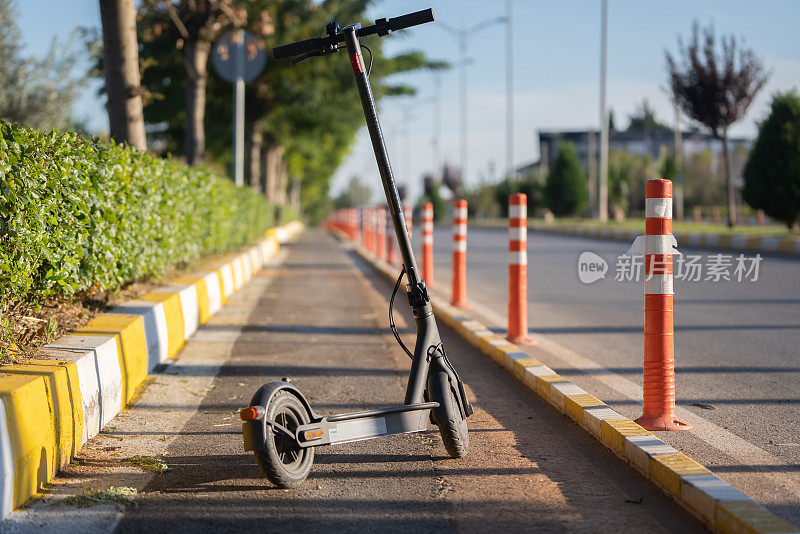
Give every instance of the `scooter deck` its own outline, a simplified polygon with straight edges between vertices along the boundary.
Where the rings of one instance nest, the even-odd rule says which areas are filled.
[[[384,436],[425,431],[428,423],[430,410],[439,406],[438,402],[428,402],[378,410],[335,415],[323,418],[319,421],[300,426],[296,430],[297,442],[300,447],[312,447],[352,442]]]

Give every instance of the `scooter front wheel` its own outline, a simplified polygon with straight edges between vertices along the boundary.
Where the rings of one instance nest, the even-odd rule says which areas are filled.
[[[445,448],[452,458],[460,458],[467,455],[469,448],[469,437],[466,420],[462,415],[457,400],[457,391],[445,372],[441,371],[432,374],[429,379],[429,389],[431,400],[439,403],[440,407],[432,409],[435,413],[435,420],[439,428]]]
[[[298,427],[310,422],[310,415],[301,401],[292,393],[284,390],[277,393],[271,400],[266,408],[265,416],[268,426],[265,445],[264,449],[255,451],[255,460],[263,475],[279,488],[290,488],[298,486],[306,479],[313,465],[314,453],[314,447],[303,448],[298,445],[293,435]],[[284,429],[292,434],[288,436]],[[275,426],[269,425],[276,422]]]

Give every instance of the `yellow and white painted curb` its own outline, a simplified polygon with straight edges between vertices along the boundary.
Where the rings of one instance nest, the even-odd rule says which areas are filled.
[[[800,238],[788,236],[728,235],[709,233],[687,232],[675,232],[675,236],[679,244],[694,247],[758,253],[773,253],[795,255],[800,255]],[[629,242],[633,241],[641,232],[629,230],[603,227],[575,226],[561,225],[555,226],[539,224],[534,224],[530,228],[535,231]]]
[[[125,303],[95,317],[89,324],[46,346],[41,350],[42,358],[23,364],[0,367],[0,519],[41,492],[60,469],[69,463],[85,443],[94,436],[132,400],[137,388],[155,367],[176,356],[186,340],[219,309],[226,300],[278,253],[281,243],[288,241],[302,231],[303,224],[294,222],[268,231],[265,237],[242,252],[230,255],[211,271],[184,276],[171,285],[153,290],[139,299]]]
[[[672,447],[630,419],[616,412],[599,399],[558,374],[553,370],[481,324],[464,315],[463,311],[453,307],[443,298],[431,296],[436,317],[453,329],[469,343],[501,365],[544,400],[590,433],[615,454],[633,467],[697,517],[713,531],[725,533],[800,533],[800,529],[778,517],[715,475],[710,470]],[[356,251],[390,281],[395,281],[399,269],[377,259],[357,244]]]

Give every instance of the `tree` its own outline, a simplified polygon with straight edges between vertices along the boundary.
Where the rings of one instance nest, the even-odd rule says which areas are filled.
[[[760,125],[758,136],[744,169],[745,184],[742,197],[751,207],[762,210],[767,214],[783,222],[790,228],[795,227],[800,216],[800,97],[795,90],[773,96],[769,117]]]
[[[660,178],[673,181],[677,178],[678,172],[677,160],[673,152],[668,152],[664,158],[660,170]]]
[[[352,176],[347,186],[337,197],[334,201],[334,208],[339,209],[337,208],[357,207],[369,204],[371,197],[371,191],[368,186],[364,185],[357,176]]]
[[[37,129],[74,129],[75,123],[71,118],[71,110],[79,92],[85,85],[84,79],[73,76],[72,69],[77,59],[77,55],[68,42],[66,46],[54,39],[45,58],[40,60],[23,56],[22,52],[24,48],[16,21],[17,16],[13,0],[0,0],[0,81],[0,118],[13,122],[22,123]],[[70,41],[77,36],[74,31]]]
[[[143,150],[146,146],[138,52],[138,44],[136,30],[136,14],[132,0],[99,0],[103,33],[103,52],[107,102],[111,137],[119,143],[125,143]]]
[[[718,54],[713,27],[704,28],[702,38],[698,23],[694,22],[692,38],[686,47],[679,37],[679,57],[675,58],[667,51],[666,56],[670,84],[674,99],[687,116],[708,128],[712,134],[723,143],[724,166],[727,183],[728,225],[732,227],[736,220],[735,190],[728,138],[729,127],[743,116],[755,96],[764,85],[768,77],[761,62],[752,50],[740,47],[735,36],[723,36],[720,40],[722,52]]]
[[[547,178],[545,189],[545,203],[555,216],[559,217],[582,214],[588,204],[588,194],[586,180],[580,166],[574,143],[563,141],[559,143],[558,154],[554,165]]]
[[[527,210],[529,215],[533,215],[535,211],[543,206],[544,184],[545,181],[540,173],[534,172],[516,177],[508,176],[494,186],[494,200],[499,207],[500,217],[508,217],[508,205],[510,195],[516,193],[522,193],[526,195],[527,199]]]
[[[243,25],[246,16],[233,8],[230,0],[145,0],[139,10],[142,21],[142,41],[148,43],[158,41],[164,46],[172,45],[183,53],[183,62],[185,69],[185,92],[184,151],[188,165],[195,165],[203,162],[205,149],[205,126],[206,94],[208,79],[208,65],[212,43],[220,34],[222,29],[231,23]]]
[[[642,132],[644,139],[649,139],[652,133],[657,130],[671,131],[670,127],[658,121],[655,115],[655,111],[650,105],[646,97],[635,109],[633,113],[628,116],[629,120],[628,132]]]
[[[286,189],[292,180],[300,179],[302,206],[311,221],[318,220],[330,208],[329,185],[334,172],[347,153],[364,121],[359,98],[353,86],[352,70],[347,67],[347,54],[340,53],[306,61],[291,68],[287,61],[268,61],[262,74],[246,87],[246,135],[248,162],[245,168],[247,182],[254,186],[259,183],[269,198],[279,204],[287,201]],[[175,44],[181,38],[169,11],[163,8],[164,0],[147,0],[140,9],[144,86],[148,101],[145,111],[146,123],[161,126],[157,139],[166,151],[189,156],[187,118],[192,112],[187,102],[188,86],[193,84],[186,66],[185,51]],[[318,1],[314,0],[206,0],[211,7],[231,5],[237,14],[242,10],[245,27],[259,36],[268,50],[275,46],[320,35],[329,21],[366,21],[369,0]],[[216,118],[205,123],[205,152],[210,165],[228,165],[231,161],[232,86],[217,76],[209,75],[206,88],[206,116]],[[364,40],[375,55],[370,79],[376,99],[414,91],[408,86],[390,83],[390,75],[427,66],[424,53],[410,52],[386,58],[382,48],[387,38],[369,37]],[[180,0],[187,5],[200,3]]]
[[[460,169],[452,165],[444,164],[442,170],[442,184],[449,189],[454,197],[461,191],[463,184],[463,177]]]
[[[419,199],[417,204],[418,208],[427,202],[431,202],[433,206],[433,217],[434,221],[439,221],[445,218],[447,207],[440,193],[440,184],[432,175],[428,174],[423,177],[423,183],[424,191],[422,195]]]

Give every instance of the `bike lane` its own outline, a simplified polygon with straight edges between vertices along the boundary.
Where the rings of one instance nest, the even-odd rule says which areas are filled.
[[[285,261],[261,272],[196,334],[177,360],[145,385],[137,402],[80,452],[79,459],[56,482],[53,493],[17,518],[13,531],[63,532],[66,524],[88,532],[239,532],[245,529],[288,529],[305,532],[484,531],[496,529],[511,531],[701,531],[701,524],[572,423],[538,399],[503,370],[442,327],[442,336],[450,357],[466,384],[476,414],[469,419],[471,450],[466,459],[449,460],[434,426],[426,433],[392,437],[319,449],[309,478],[298,490],[275,489],[262,477],[250,453],[243,453],[238,410],[248,404],[250,396],[264,382],[289,376],[319,413],[327,414],[387,407],[402,402],[409,362],[387,330],[386,302],[391,286],[326,234],[311,230],[287,248]],[[104,489],[110,486],[136,487],[135,506],[76,507],[62,504],[62,499],[89,489]],[[164,460],[170,470],[160,474],[146,473],[123,459],[144,454]],[[407,344],[414,339],[403,298],[397,300],[399,327]]]

